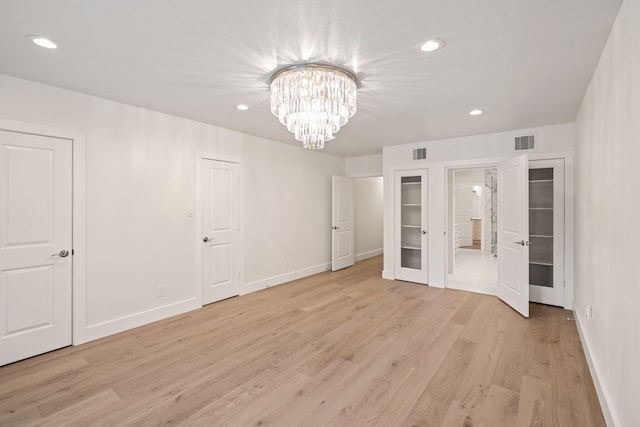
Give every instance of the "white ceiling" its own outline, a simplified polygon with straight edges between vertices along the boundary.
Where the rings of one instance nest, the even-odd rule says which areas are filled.
[[[273,71],[291,63],[328,62],[353,70],[360,80],[358,112],[324,151],[345,157],[380,153],[382,146],[532,127],[573,121],[622,0],[264,0],[3,0],[0,4],[0,73],[11,75],[212,124],[277,141],[295,144],[293,136],[270,114],[268,80]],[[59,42],[62,48],[52,51],[38,48],[25,39],[28,34],[44,35]],[[416,46],[432,37],[445,39],[445,49],[423,54]],[[486,114],[476,117],[467,115],[470,108],[484,108]],[[241,102],[252,107],[244,113],[234,108]]]

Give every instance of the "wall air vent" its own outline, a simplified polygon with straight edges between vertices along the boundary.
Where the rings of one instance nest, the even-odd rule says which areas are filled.
[[[425,160],[427,157],[427,149],[425,148],[418,148],[413,150],[413,160]]]
[[[526,136],[521,136],[515,137],[515,150],[518,151],[527,150],[531,150],[535,148],[535,135],[528,135]]]

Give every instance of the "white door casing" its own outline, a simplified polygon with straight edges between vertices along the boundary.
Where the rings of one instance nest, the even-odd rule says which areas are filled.
[[[354,265],[355,260],[354,235],[354,211],[353,179],[341,176],[334,175],[332,178],[332,271],[334,271]]]
[[[72,140],[0,130],[0,365],[9,363],[72,344]]]
[[[202,260],[203,304],[207,304],[234,296],[239,295],[239,274],[240,270],[239,233],[240,229],[239,216],[239,165],[235,163],[212,160],[202,158],[201,163],[201,192],[202,226],[201,234],[202,244]]]
[[[529,272],[528,268],[529,256],[528,177],[528,160],[527,155],[521,155],[507,160],[498,164],[498,274],[498,283],[497,296],[525,317],[529,317]]]

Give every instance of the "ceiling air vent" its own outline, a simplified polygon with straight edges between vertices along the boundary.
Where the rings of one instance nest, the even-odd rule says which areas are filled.
[[[427,149],[425,148],[418,148],[413,150],[413,160],[425,160],[427,157]]]
[[[531,150],[535,148],[535,136],[533,135],[530,135],[526,136],[521,136],[515,137],[515,150],[518,151],[527,150]]]

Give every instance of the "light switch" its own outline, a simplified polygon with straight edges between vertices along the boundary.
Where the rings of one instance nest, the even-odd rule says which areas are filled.
[[[194,217],[194,209],[192,207],[188,207],[187,210],[187,217]]]

